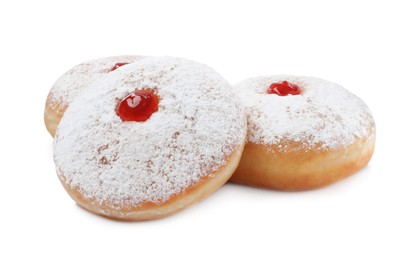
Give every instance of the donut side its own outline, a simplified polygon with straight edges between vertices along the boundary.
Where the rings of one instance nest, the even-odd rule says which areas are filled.
[[[203,200],[226,183],[234,172],[237,167],[243,152],[244,146],[244,142],[234,150],[230,156],[225,160],[225,164],[217,170],[210,173],[179,194],[174,195],[168,200],[162,203],[144,202],[134,206],[121,207],[116,209],[106,203],[98,202],[92,198],[86,198],[77,188],[71,188],[66,181],[62,178],[63,174],[58,174],[59,179],[66,190],[73,200],[80,206],[93,213],[109,218],[118,220],[133,221],[147,220],[156,219],[168,216],[187,207],[197,203]]]
[[[48,132],[49,132],[52,137],[54,137],[56,133],[56,130],[63,115],[67,107],[68,106],[66,106],[60,102],[54,101],[52,100],[51,95],[48,95],[48,97],[45,105],[44,116],[44,122]]]
[[[252,143],[247,143],[244,150],[239,166],[231,178],[233,182],[261,187],[290,191],[306,190],[318,188],[334,183],[351,175],[357,172],[366,166],[370,160],[374,151],[375,145],[375,131],[367,137],[359,139],[354,143],[345,148],[340,148],[332,150],[316,150],[302,151],[297,148],[293,148],[297,145],[293,143],[287,143],[288,151],[283,152],[276,146]]]

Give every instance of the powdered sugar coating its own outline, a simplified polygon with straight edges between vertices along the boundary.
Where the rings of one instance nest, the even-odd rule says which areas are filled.
[[[230,91],[231,87],[221,76],[207,66],[183,59],[165,57],[161,58],[148,58],[123,67],[98,80],[69,106],[58,128],[54,144],[54,156],[58,174],[73,188],[78,188],[86,198],[93,198],[99,203],[108,203],[115,208],[147,202],[161,203],[167,200],[173,195],[180,193],[205,177],[213,177],[211,173],[225,164],[227,157],[240,145],[244,143],[247,128],[243,109],[238,100]],[[122,122],[115,111],[118,102],[127,94],[137,89],[154,89],[160,98],[159,109],[146,122]]]
[[[84,62],[74,67],[61,76],[54,84],[50,91],[49,98],[51,103],[59,110],[65,110],[70,103],[92,83],[96,80],[110,72],[113,67],[116,63],[129,63],[146,58],[143,56],[123,55],[121,56],[116,56],[101,58]]]
[[[297,148],[308,150],[312,149],[325,150],[345,147],[353,143],[358,139],[368,137],[374,130],[374,123],[371,113],[363,101],[339,85],[335,83],[312,77],[308,77],[285,75],[276,75],[248,79],[234,85],[234,89],[238,94],[246,108],[248,124],[248,133],[247,142],[270,145],[274,145],[284,151],[288,147],[284,145],[289,141],[299,144]],[[298,85],[302,91],[300,95],[281,96],[274,94],[267,94],[267,90],[272,83],[278,83],[285,80]]]

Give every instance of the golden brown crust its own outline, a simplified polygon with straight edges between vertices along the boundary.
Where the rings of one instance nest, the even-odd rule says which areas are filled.
[[[133,207],[120,205],[118,209],[114,209],[114,207],[104,203],[99,204],[93,199],[87,199],[75,188],[71,188],[62,177],[62,174],[58,174],[59,179],[71,197],[82,207],[93,213],[114,219],[131,221],[155,219],[167,216],[202,200],[215,191],[220,188],[223,184],[227,182],[237,167],[245,145],[241,144],[226,160],[227,163],[217,170],[208,175],[193,186],[189,188],[181,193],[171,197],[169,200],[159,204],[151,202],[142,203]]]
[[[283,152],[279,149],[272,146],[250,143],[246,144],[240,163],[236,171],[232,177],[231,181],[244,184],[275,189],[292,191],[297,190],[306,190],[321,187],[335,182],[353,174],[367,165],[373,153],[375,145],[375,132],[368,137],[357,141],[353,144],[344,149],[331,150],[322,152],[318,150],[302,151],[294,149],[290,152]]]
[[[59,123],[66,109],[66,107],[62,108],[63,106],[64,105],[52,102],[51,95],[49,94],[45,104],[44,119],[45,124],[48,131],[51,135],[53,137],[55,136],[56,130]]]

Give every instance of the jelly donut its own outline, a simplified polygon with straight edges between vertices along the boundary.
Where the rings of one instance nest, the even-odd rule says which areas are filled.
[[[247,127],[244,110],[237,97],[230,92],[231,87],[219,74],[202,64],[178,58],[164,57],[160,58],[147,58],[119,69],[98,80],[81,95],[76,98],[66,111],[58,127],[54,142],[54,159],[59,179],[70,196],[81,206],[94,213],[112,218],[126,220],[139,220],[159,218],[173,213],[203,199],[223,185],[231,176],[238,164],[244,147]]]
[[[375,123],[367,106],[357,97],[339,85],[319,78],[281,75],[247,79],[235,85],[234,88],[246,109],[248,125],[248,134],[245,149],[239,165],[231,180],[238,183],[283,190],[305,190],[324,186],[351,175],[367,165],[373,153],[375,145]]]
[[[115,56],[113,57],[108,57],[84,62],[74,67],[63,75],[55,82],[50,91],[46,101],[44,115],[44,119],[46,127],[50,134],[54,137],[57,126],[61,119],[63,114],[71,102],[94,81],[110,72],[115,70],[122,66],[144,58],[143,56]]]

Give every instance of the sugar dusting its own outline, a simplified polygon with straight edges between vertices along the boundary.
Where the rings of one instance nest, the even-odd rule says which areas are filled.
[[[229,84],[217,73],[204,65],[181,59],[165,57],[163,58],[148,58],[117,70],[98,80],[71,104],[65,114],[58,128],[54,144],[54,157],[58,174],[73,188],[78,188],[85,197],[94,199],[99,203],[105,202],[116,208],[122,205],[136,205],[142,202],[151,202],[160,203],[181,192],[223,165],[227,157],[244,141],[246,133],[246,123],[243,109],[236,96],[231,93]],[[122,122],[115,112],[117,101],[136,89],[154,89],[160,98],[159,111],[155,113],[145,122]]]
[[[375,126],[371,113],[363,101],[337,84],[317,78],[285,75],[276,75],[247,79],[235,85],[234,89],[240,97],[246,109],[248,117],[248,135],[247,142],[276,145],[280,149],[285,150],[285,142],[289,140],[298,143],[302,149],[317,149],[324,150],[345,147],[353,143],[357,139],[366,137],[373,132]],[[273,82],[281,82],[285,80],[297,84],[303,92],[299,95],[287,96],[280,96],[273,94],[267,94],[267,89]]]
[[[123,55],[121,56],[116,56],[101,58],[84,62],[74,67],[62,75],[54,84],[50,91],[49,95],[52,106],[55,106],[59,110],[65,110],[70,103],[92,83],[96,80],[110,72],[113,66],[117,63],[125,62],[129,63],[146,58],[143,56]]]

